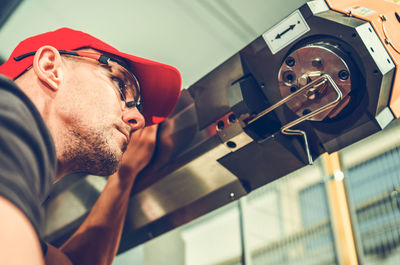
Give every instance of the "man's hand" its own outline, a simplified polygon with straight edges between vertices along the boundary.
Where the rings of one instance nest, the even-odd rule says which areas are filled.
[[[153,125],[134,132],[131,136],[126,152],[124,153],[120,169],[119,170],[119,176],[123,178],[135,177],[149,163],[153,155],[156,143],[157,125]]]

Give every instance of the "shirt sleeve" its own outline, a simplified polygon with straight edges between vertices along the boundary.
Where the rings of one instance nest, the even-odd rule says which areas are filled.
[[[35,229],[40,239],[43,238],[44,211],[42,204],[46,197],[55,175],[55,150],[49,133],[37,110],[24,93],[20,90],[10,81],[5,82],[0,79],[0,196],[3,196],[14,204],[28,217]]]

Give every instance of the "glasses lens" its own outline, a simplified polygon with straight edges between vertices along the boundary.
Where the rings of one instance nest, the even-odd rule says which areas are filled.
[[[132,105],[127,103],[132,102],[133,102],[137,103],[135,105],[139,104],[141,99],[140,98],[140,86],[138,81],[134,74],[130,72],[126,69],[118,64],[114,62],[110,62],[110,65],[112,65],[112,72],[116,75],[118,76],[119,82],[118,86],[121,94],[121,97],[124,99],[125,103],[130,106]]]

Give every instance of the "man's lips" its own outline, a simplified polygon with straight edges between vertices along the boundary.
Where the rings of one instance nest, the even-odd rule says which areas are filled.
[[[125,129],[122,127],[117,125],[117,129],[126,137],[127,142],[129,142],[130,137],[130,133],[129,130]]]

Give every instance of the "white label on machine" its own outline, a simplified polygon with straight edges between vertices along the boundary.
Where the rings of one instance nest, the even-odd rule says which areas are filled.
[[[386,0],[387,2],[391,2],[397,4],[399,4],[400,6],[400,0]]]
[[[268,46],[273,54],[275,54],[284,48],[304,34],[310,30],[308,25],[299,10],[297,10],[262,35]]]
[[[366,7],[358,6],[353,6],[353,7],[345,9],[346,12],[351,12],[353,14],[358,15],[364,17],[366,17],[375,13],[375,11],[367,8]]]

